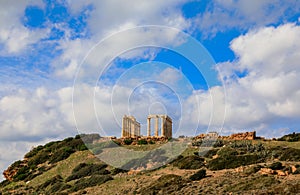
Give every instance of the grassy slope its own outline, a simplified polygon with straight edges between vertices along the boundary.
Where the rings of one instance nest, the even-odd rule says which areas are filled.
[[[196,193],[225,194],[231,192],[237,193],[242,191],[249,193],[271,193],[270,189],[274,188],[275,192],[287,190],[287,192],[293,192],[293,190],[300,190],[300,175],[290,175],[286,177],[272,176],[265,177],[258,173],[254,173],[249,175],[242,172],[238,172],[234,169],[226,169],[228,170],[213,171],[207,170],[207,177],[199,181],[193,182],[189,182],[178,191],[174,192],[170,194]],[[181,176],[183,179],[187,179],[198,170],[193,170],[179,169],[170,164],[157,170],[133,174],[121,173],[115,176],[114,175],[114,180],[109,181],[101,185],[87,188],[78,192],[79,193],[85,191],[89,194],[133,194],[137,193],[142,189],[155,184],[154,182],[163,175],[174,174]],[[31,180],[27,185],[24,181],[14,182],[2,189],[2,193],[14,188],[18,191],[18,186],[26,186],[36,188],[40,185],[56,175],[61,175],[65,179],[71,174],[73,169],[79,164],[83,162],[90,163],[99,163],[101,162],[88,151],[79,151],[74,153],[68,158],[62,161],[58,162],[56,166]],[[256,140],[252,142],[255,144],[261,143],[268,147],[272,147],[279,146],[300,149],[300,142],[268,141]],[[158,146],[152,145],[146,145],[144,146],[125,146],[128,148],[138,150],[148,150]],[[190,156],[199,151],[199,148],[191,147],[183,152],[182,156]],[[245,166],[246,169],[253,165]],[[295,162],[296,164],[300,164],[300,162]],[[74,184],[74,181],[69,183]]]

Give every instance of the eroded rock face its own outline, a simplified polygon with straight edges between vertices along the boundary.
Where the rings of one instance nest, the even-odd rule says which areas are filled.
[[[13,169],[13,170],[8,169],[4,171],[3,174],[6,180],[12,181],[14,176],[14,174],[15,176],[18,170]]]
[[[27,161],[25,160],[21,161],[18,161],[13,164],[6,169],[3,173],[4,176],[6,180],[11,181],[15,178],[14,177],[18,172],[21,168],[27,165]]]

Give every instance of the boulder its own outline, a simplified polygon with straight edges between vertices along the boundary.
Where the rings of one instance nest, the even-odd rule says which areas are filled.
[[[259,172],[264,175],[269,174],[274,174],[275,172],[275,171],[269,168],[261,168]]]

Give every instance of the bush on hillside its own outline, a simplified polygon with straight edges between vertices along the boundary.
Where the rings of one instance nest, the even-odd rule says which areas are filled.
[[[284,168],[281,162],[276,162],[272,163],[272,164],[267,167],[270,168],[273,170],[280,170]]]
[[[91,164],[81,163],[73,169],[72,173],[66,180],[67,182],[73,180],[82,178],[87,176],[96,175],[106,175],[111,173],[107,170],[106,169],[107,165],[105,164]]]
[[[279,141],[284,141],[293,142],[300,141],[300,133],[295,133],[294,131],[294,133],[286,135],[285,135],[282,137],[277,140]]]
[[[89,178],[82,178],[75,182],[74,186],[71,188],[71,192],[75,192],[86,188],[95,186],[100,185],[110,180],[114,180],[113,179],[111,176],[105,175],[94,175]]]
[[[200,180],[203,178],[205,178],[206,174],[206,170],[204,169],[202,169],[198,171],[194,174],[189,177],[189,179],[193,181]]]
[[[181,157],[180,159],[180,157],[173,161],[173,166],[178,167],[180,169],[198,169],[204,166],[204,159],[201,157],[193,155],[194,156]]]
[[[126,145],[130,145],[133,141],[130,139],[125,139],[124,142]]]
[[[250,165],[251,164],[255,164],[261,162],[261,160],[257,155],[253,154],[248,154],[246,155],[231,156],[225,157],[219,157],[215,159],[210,160],[207,165],[210,170],[218,170],[227,169],[236,168],[240,166]]]
[[[138,145],[144,145],[148,144],[147,140],[141,139],[142,140],[138,140]]]
[[[174,194],[174,193],[179,191],[180,189],[186,185],[187,181],[180,176],[172,174],[168,174],[162,176],[158,179],[150,184],[150,185],[145,187],[140,190],[140,194],[146,195],[159,194]]]

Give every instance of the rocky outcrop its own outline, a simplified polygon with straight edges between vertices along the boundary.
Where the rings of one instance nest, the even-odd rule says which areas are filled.
[[[15,178],[14,177],[18,172],[21,168],[27,165],[27,161],[26,159],[22,161],[17,161],[7,168],[3,173],[4,176],[6,180],[11,181]]]
[[[256,131],[252,131],[254,132],[250,132],[238,133],[230,135],[231,136],[222,137],[223,139],[234,140],[252,140],[256,139]]]
[[[256,131],[252,131],[254,132],[245,132],[233,134],[229,136],[219,136],[217,132],[212,132],[205,134],[200,134],[196,136],[193,138],[194,140],[205,139],[212,139],[216,138],[226,140],[252,140],[257,139],[256,135]]]

